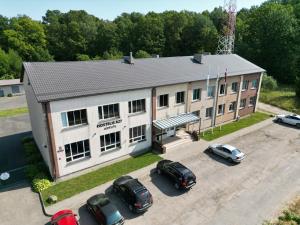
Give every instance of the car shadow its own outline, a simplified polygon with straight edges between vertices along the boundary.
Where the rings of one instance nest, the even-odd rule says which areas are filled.
[[[207,156],[214,160],[227,166],[235,166],[239,164],[240,163],[230,162],[224,158],[211,152],[207,149],[205,149],[204,152]]]
[[[116,207],[124,218],[126,220],[133,219],[143,214],[144,213],[134,213],[130,211],[126,203],[122,201],[118,195],[117,194],[113,192],[112,187],[113,186],[109,186],[105,191],[105,193],[110,200]]]
[[[161,192],[170,197],[173,197],[181,195],[189,191],[190,190],[177,190],[174,186],[173,182],[167,177],[163,175],[159,175],[156,173],[156,169],[155,168],[150,171],[151,182],[161,191]]]
[[[295,129],[298,130],[300,130],[298,127],[288,124],[281,122],[281,123],[277,121],[274,119],[273,122],[274,123],[279,125],[282,126]]]
[[[96,225],[98,224],[96,220],[92,214],[88,211],[85,205],[82,205],[78,210],[78,220],[79,224],[83,224]]]

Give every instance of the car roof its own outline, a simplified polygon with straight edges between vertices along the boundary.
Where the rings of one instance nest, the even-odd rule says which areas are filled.
[[[135,192],[135,193],[140,191],[144,189],[146,189],[143,184],[141,184],[137,179],[133,179],[131,180],[130,180],[123,185],[125,185],[134,192]]]
[[[97,205],[101,207],[106,205],[110,203],[109,199],[108,198],[105,194],[98,194],[93,196],[87,200],[88,204],[96,206]]]
[[[300,119],[300,115],[294,114],[291,115],[289,115],[297,118]]]
[[[101,210],[105,216],[108,216],[118,211],[116,207],[111,203],[110,203],[106,205],[105,204],[102,208],[101,206]]]
[[[227,144],[226,144],[224,145],[223,146],[223,147],[231,151],[232,151],[236,149],[237,149],[237,148]]]
[[[182,174],[187,174],[185,173],[191,172],[189,169],[180,163],[178,162],[174,162],[170,164],[172,165],[171,166],[175,169]]]
[[[54,214],[51,218],[51,223],[57,223],[59,225],[76,225],[78,224],[74,214],[71,210],[62,210]]]

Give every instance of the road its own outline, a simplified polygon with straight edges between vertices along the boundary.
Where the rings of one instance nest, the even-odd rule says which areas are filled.
[[[268,120],[262,128],[254,129],[249,133],[244,134],[243,130],[219,139],[223,143],[228,143],[238,147],[248,156],[241,164],[234,165],[216,156],[207,153],[205,149],[209,143],[202,141],[183,146],[168,152],[164,157],[180,161],[195,172],[198,184],[188,192],[182,192],[175,190],[171,183],[153,172],[153,166],[131,174],[137,176],[153,195],[154,205],[145,213],[141,215],[132,215],[124,204],[110,192],[109,183],[88,191],[48,208],[49,211],[61,208],[70,208],[78,212],[81,224],[96,224],[84,207],[85,200],[93,194],[101,192],[106,192],[125,218],[127,225],[163,225],[170,224],[181,225],[185,224],[218,225],[259,225],[265,220],[273,217],[295,196],[300,194],[300,159],[299,155],[300,135],[300,130],[290,127],[273,123]]]

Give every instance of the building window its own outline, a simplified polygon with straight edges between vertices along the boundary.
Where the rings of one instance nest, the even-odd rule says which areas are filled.
[[[102,119],[114,118],[118,118],[119,116],[119,104],[117,103],[115,104],[106,105],[100,106],[98,108],[98,113],[100,121]]]
[[[193,101],[201,100],[201,89],[193,89],[193,99],[192,97]]]
[[[200,110],[198,110],[191,113],[198,117],[200,117]]]
[[[75,126],[76,125],[87,124],[87,116],[86,109],[81,109],[83,110],[78,110],[66,112],[61,113],[61,115],[62,123],[63,127]]]
[[[229,106],[229,112],[232,112],[236,110],[236,102],[231,102]]]
[[[139,99],[141,100],[136,100],[128,102],[129,113],[133,113],[144,112],[146,111],[145,106],[145,99]]]
[[[184,91],[182,92],[177,92],[176,95],[176,104],[183,104],[184,102],[185,92]]]
[[[65,145],[65,150],[66,162],[70,162],[73,161],[90,156],[90,151],[89,140],[88,139],[81,141],[72,143]]]
[[[247,90],[248,89],[249,81],[250,80],[244,80],[242,86],[242,90]]]
[[[237,82],[233,82],[232,85],[232,92],[234,93],[238,92],[238,83]]]
[[[213,114],[213,107],[209,107],[211,108],[206,108],[206,118],[212,118]]]
[[[246,99],[241,99],[240,104],[240,108],[245,108],[246,104]]]
[[[166,95],[160,95],[159,98],[159,107],[168,107],[168,94],[164,94]]]
[[[225,95],[226,91],[226,85],[225,84],[221,84],[220,87],[219,94],[221,95]]]
[[[210,97],[214,97],[215,91],[215,86],[210,86],[209,85],[208,90],[207,96]]]
[[[114,132],[116,133],[112,133],[100,136],[100,148],[101,152],[105,152],[106,151],[115,149],[120,148],[121,148],[120,136],[120,132]]]
[[[225,104],[220,104],[222,105],[218,105],[218,115],[224,115]]]
[[[15,94],[20,93],[20,87],[18,85],[14,85],[10,87],[12,88],[12,93]]]
[[[255,89],[257,88],[257,85],[258,81],[256,80],[252,80],[252,88]]]
[[[256,96],[252,96],[254,97],[250,97],[249,107],[250,106],[254,106],[256,102]]]
[[[129,129],[129,142],[131,143],[138,142],[146,140],[146,125],[144,125],[135,127]]]

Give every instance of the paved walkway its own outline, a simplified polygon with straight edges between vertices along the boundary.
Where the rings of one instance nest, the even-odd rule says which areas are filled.
[[[258,103],[258,108],[259,110],[275,114],[289,114],[292,113],[287,111],[274,106],[269,105],[261,102]]]
[[[0,97],[0,110],[12,109],[14,108],[27,107],[27,103],[25,95],[20,95],[22,96],[6,97]]]

